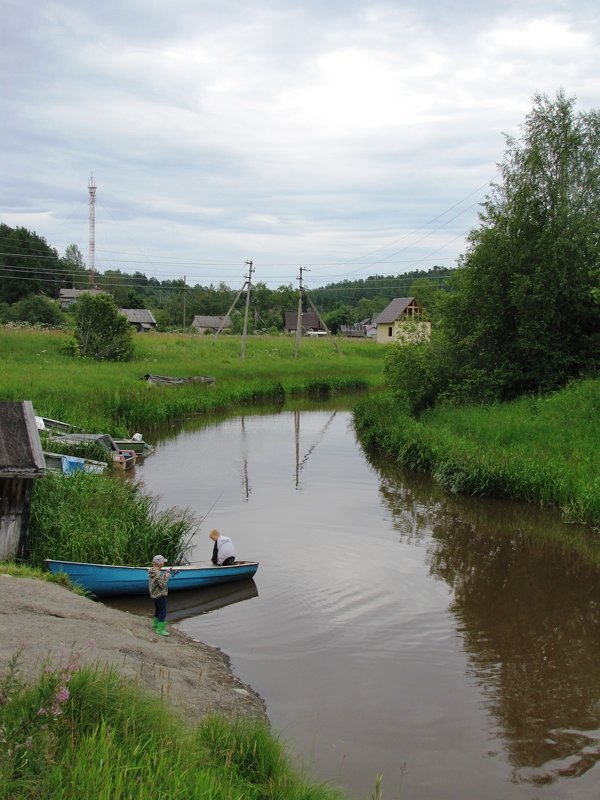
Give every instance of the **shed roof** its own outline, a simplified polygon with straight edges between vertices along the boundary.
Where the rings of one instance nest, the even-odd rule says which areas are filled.
[[[374,324],[390,324],[397,320],[399,316],[403,313],[410,304],[414,301],[416,302],[414,297],[409,297],[407,298],[394,298],[388,305],[374,320]]]
[[[152,312],[147,309],[128,309],[122,308],[118,310],[127,318],[127,321],[133,324],[142,324],[155,325],[157,324]]]
[[[211,328],[218,329],[224,320],[223,328],[231,327],[231,321],[229,317],[204,315],[203,315],[195,315],[191,323],[192,327],[205,328]]]
[[[312,329],[322,329],[318,314],[313,311],[307,311],[302,313],[302,326],[303,330]],[[286,330],[296,330],[297,326],[298,315],[297,311],[286,311],[284,315],[284,326]]]
[[[43,476],[45,472],[45,463],[36,423],[35,415],[31,401],[12,402],[4,401],[0,403],[0,476],[12,478],[35,478]]]

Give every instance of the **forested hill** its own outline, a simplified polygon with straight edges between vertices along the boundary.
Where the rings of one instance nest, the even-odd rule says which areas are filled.
[[[389,301],[396,297],[404,297],[420,295],[419,300],[426,308],[432,304],[426,301],[437,290],[446,288],[447,280],[454,270],[435,265],[431,270],[416,270],[397,275],[376,275],[353,280],[345,280],[335,283],[330,283],[322,287],[311,290],[311,296],[318,307],[326,311],[340,304],[356,307],[362,299],[373,300],[379,299]]]

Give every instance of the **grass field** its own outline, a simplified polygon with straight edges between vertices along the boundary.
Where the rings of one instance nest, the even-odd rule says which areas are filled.
[[[69,334],[62,332],[0,327],[0,400],[32,400],[37,414],[65,421],[88,430],[109,432],[115,435],[127,435],[135,428],[182,418],[187,415],[250,405],[256,402],[279,401],[291,396],[327,396],[381,385],[384,348],[369,340],[341,340],[339,356],[329,340],[303,338],[295,358],[295,338],[287,336],[253,336],[246,339],[245,358],[241,359],[241,336],[220,336],[215,341],[209,336],[166,334],[141,334],[136,336],[136,356],[128,363],[100,362],[72,357],[66,351]],[[152,386],[141,379],[147,373],[180,377],[207,375],[216,379],[213,385],[195,384],[172,387]]]

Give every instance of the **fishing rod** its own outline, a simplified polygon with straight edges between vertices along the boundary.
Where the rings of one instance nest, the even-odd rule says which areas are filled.
[[[190,543],[195,534],[197,529],[201,526],[204,521],[214,508],[221,498],[224,493],[224,490],[219,493],[219,494],[214,501],[207,511],[200,517],[198,524],[195,530],[191,533],[186,546],[183,551],[184,553],[188,551],[190,547]],[[186,563],[182,563],[183,566],[191,564],[190,563],[186,556],[182,556],[181,561]]]

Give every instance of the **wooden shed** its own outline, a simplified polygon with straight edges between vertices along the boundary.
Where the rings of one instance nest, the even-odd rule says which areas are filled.
[[[227,316],[195,315],[190,326],[200,334],[214,334],[221,330],[230,330],[232,326],[231,319]]]
[[[0,560],[25,557],[28,549],[29,519],[33,481],[45,475],[45,462],[37,428],[35,415],[31,401],[21,402],[0,402]]]
[[[144,332],[156,329],[157,322],[150,310],[146,309],[132,309],[120,308],[119,310],[121,314],[125,316],[130,324],[132,326],[139,332]]]

